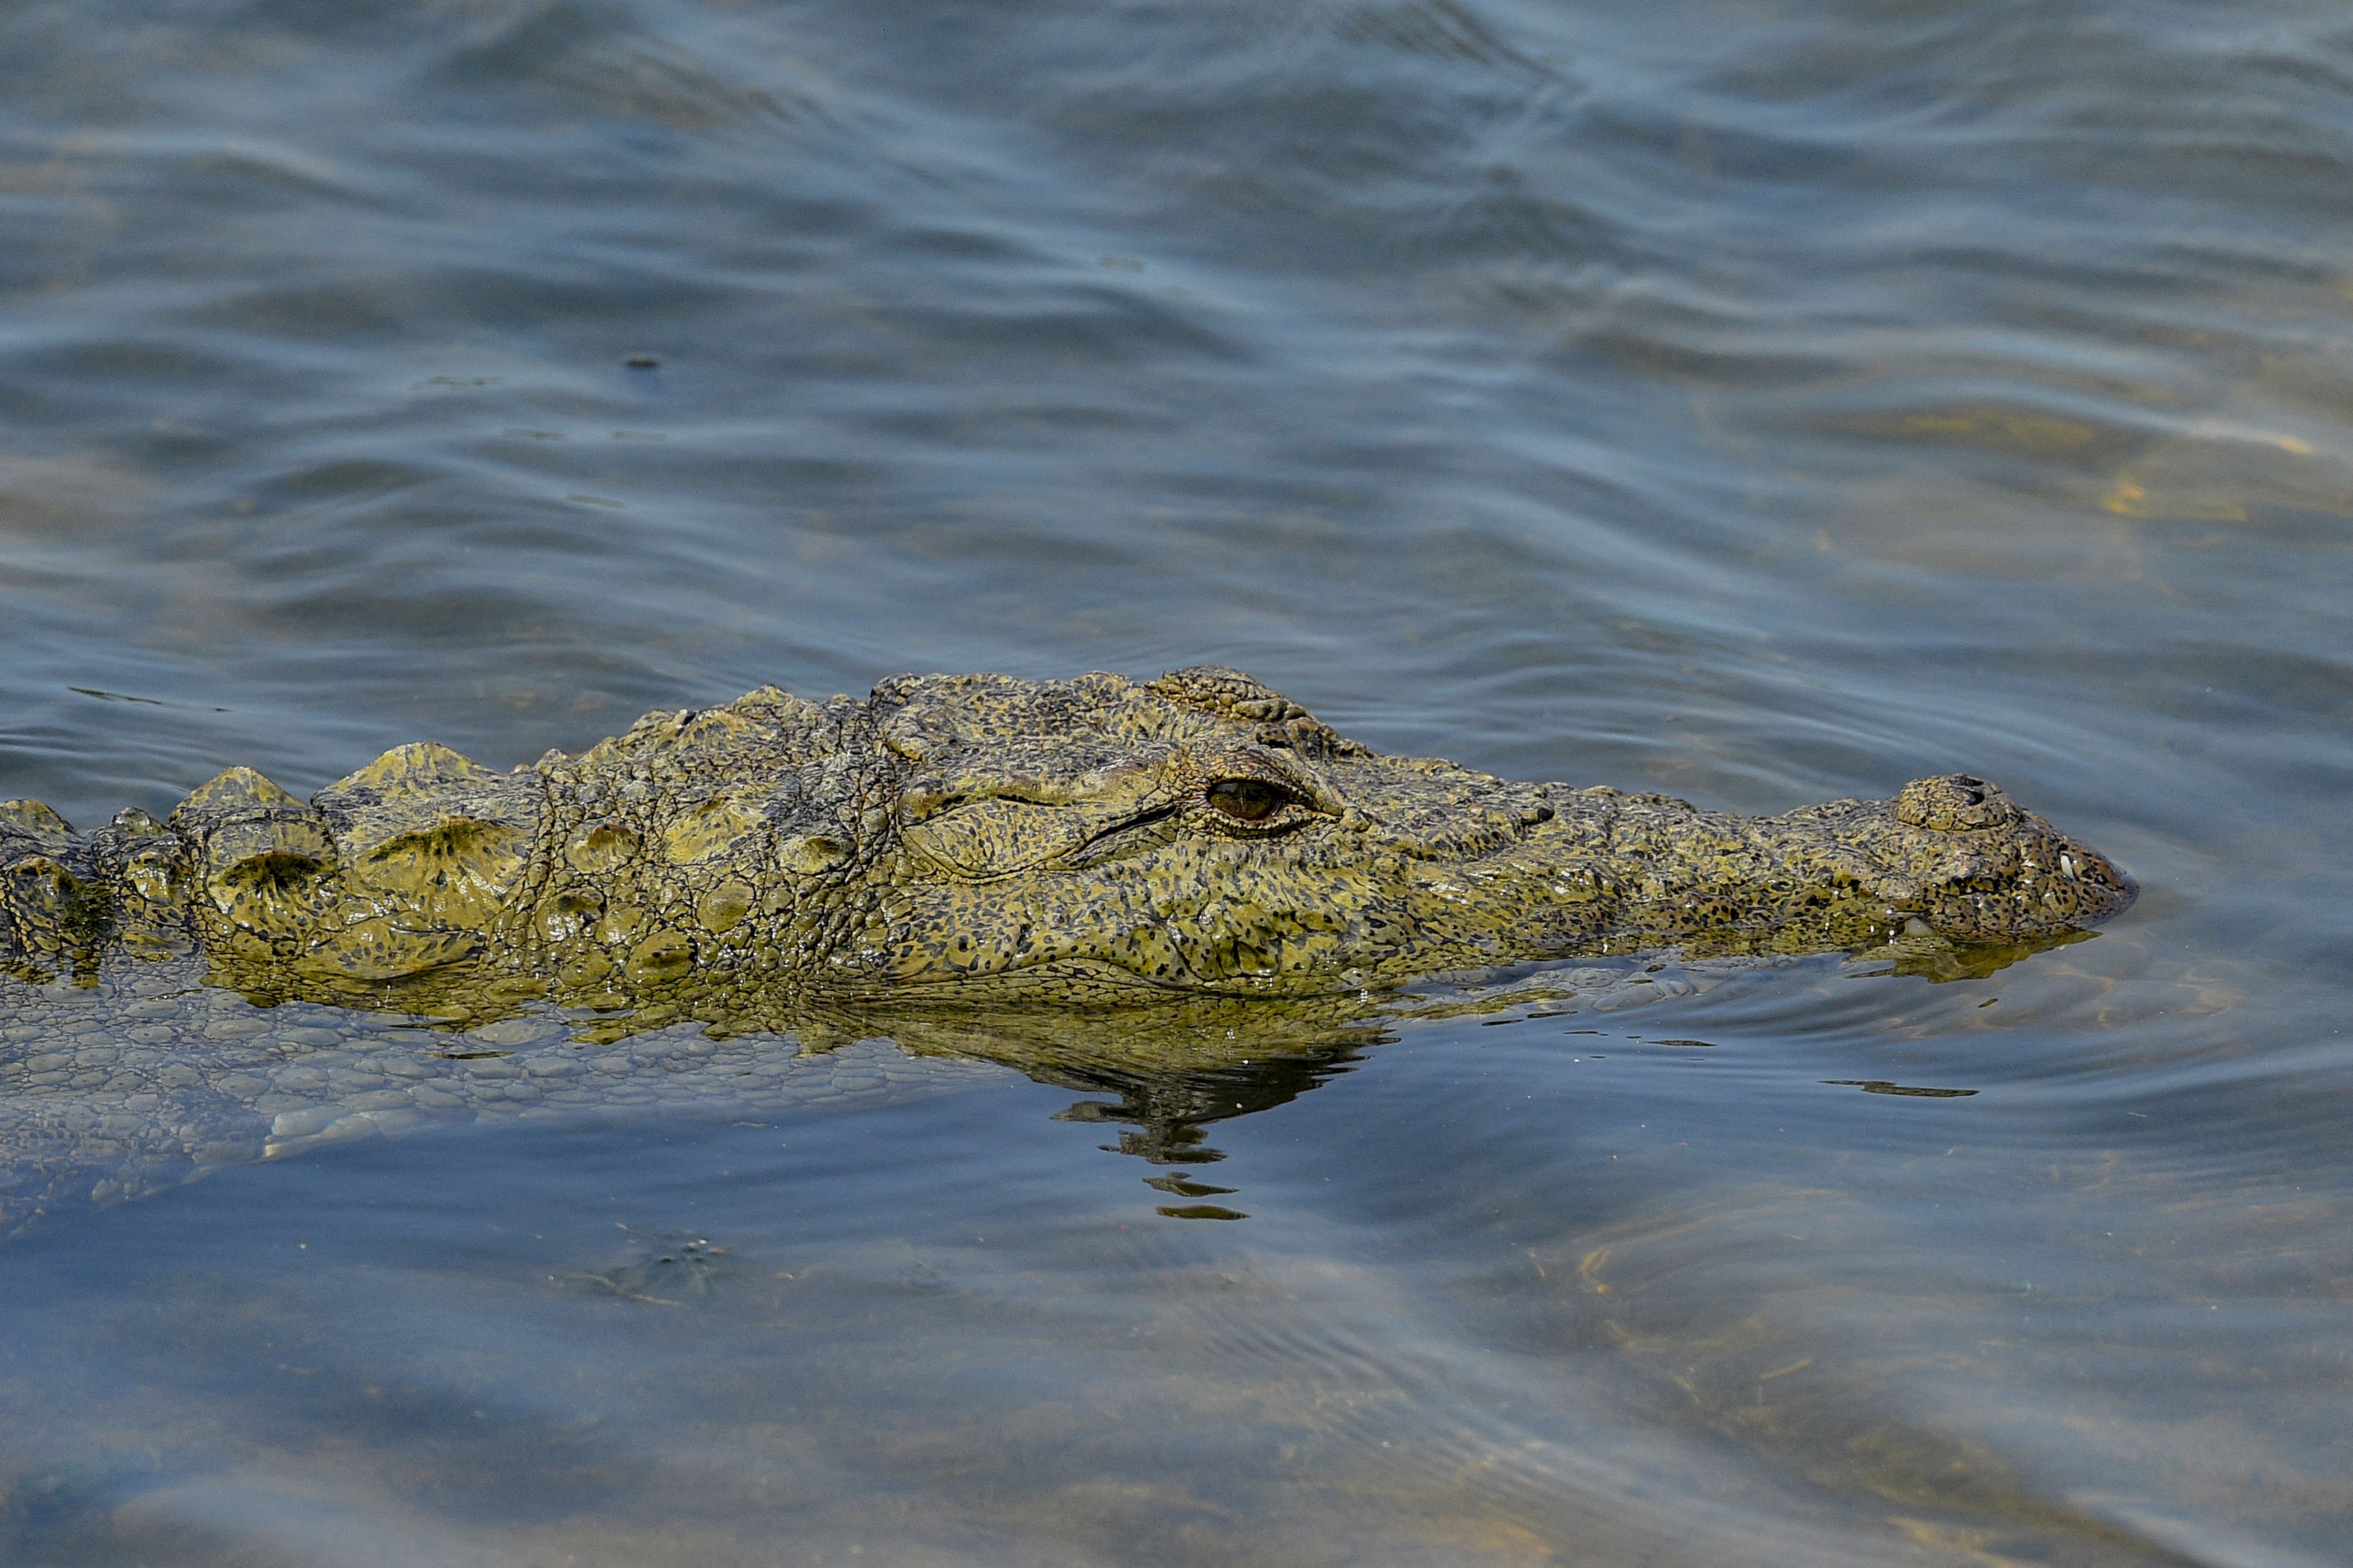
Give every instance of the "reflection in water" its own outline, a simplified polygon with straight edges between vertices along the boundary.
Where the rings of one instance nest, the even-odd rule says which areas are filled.
[[[195,959],[119,963],[90,985],[16,986],[5,1029],[16,1048],[0,1065],[0,1204],[12,1228],[37,1226],[82,1201],[106,1203],[161,1189],[223,1167],[459,1120],[573,1119],[665,1109],[741,1115],[867,1092],[881,1099],[960,1081],[985,1064],[1096,1096],[1062,1110],[1060,1120],[1120,1124],[1117,1150],[1159,1165],[1203,1164],[1221,1158],[1206,1142],[1208,1126],[1286,1104],[1346,1068],[1403,1020],[1525,1008],[1572,995],[1567,988],[1515,983],[1450,994],[1449,999],[1336,996],[1289,1001],[1185,997],[1102,1009],[839,1005],[790,993],[759,996],[738,985],[699,994],[673,984],[626,1014],[508,1005],[492,1022],[269,995],[266,1006],[204,984]],[[1567,972],[1591,1001],[1635,1001],[1662,993],[1657,974],[1588,967]],[[452,994],[476,999],[481,992],[461,978]]]
[[[12,1228],[37,1227],[82,1202],[108,1203],[166,1188],[229,1165],[462,1120],[587,1118],[662,1108],[718,1115],[871,1092],[888,1099],[993,1066],[1094,1096],[1061,1110],[1059,1120],[1120,1125],[1115,1150],[1157,1165],[1207,1165],[1223,1157],[1208,1141],[1210,1126],[1284,1105],[1332,1079],[1409,1021],[1540,1022],[1703,993],[1725,977],[1799,963],[1792,959],[1714,959],[1677,964],[1531,967],[1419,993],[1252,1000],[1187,995],[1103,1007],[840,1004],[791,991],[665,983],[609,1009],[549,1007],[502,994],[462,971],[385,987],[376,1006],[356,1006],[345,985],[307,997],[279,973],[258,998],[217,986],[202,959],[121,960],[82,983],[31,987],[11,979],[5,1037],[16,1047],[0,1063],[0,1217]],[[1862,956],[1887,968],[1852,967],[1856,977],[1961,978],[1950,943],[1916,939]],[[2000,968],[2028,950],[2006,947],[1969,970]]]
[[[1837,1087],[1856,1087],[1867,1093],[1926,1098],[1968,1098],[1980,1091],[1971,1089],[1944,1089],[1904,1086],[1883,1079],[1826,1079],[1824,1083]]]

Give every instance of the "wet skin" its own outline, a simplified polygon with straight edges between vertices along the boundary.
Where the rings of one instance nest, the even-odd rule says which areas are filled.
[[[1763,819],[1701,811],[1671,797],[1504,780],[1443,762],[1380,755],[1339,736],[1296,704],[1233,670],[1203,667],[1139,684],[1105,673],[1046,683],[990,676],[895,678],[865,700],[812,704],[768,687],[721,708],[649,715],[622,737],[500,774],[429,743],[399,747],[304,803],[245,768],[220,773],[159,823],[135,811],[79,835],[37,802],[0,805],[0,967],[30,983],[93,974],[108,962],[201,955],[209,982],[262,994],[489,1017],[539,1001],[618,1012],[682,997],[1095,1004],[1191,995],[1309,997],[1379,991],[1432,973],[1673,947],[1690,955],[1859,951],[1906,936],[1961,949],[2042,944],[2088,928],[2128,904],[2134,885],[2105,858],[1966,774],[1915,781],[1889,801],[1838,801]]]

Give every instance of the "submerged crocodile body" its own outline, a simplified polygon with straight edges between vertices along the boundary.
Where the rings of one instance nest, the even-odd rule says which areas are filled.
[[[197,956],[208,982],[263,1000],[302,999],[483,1022],[543,1004],[663,1022],[747,1011],[748,996],[1117,1003],[1176,994],[1302,997],[1378,991],[1421,974],[1672,947],[1693,954],[1860,951],[1907,933],[1959,947],[2043,943],[2088,927],[2130,902],[2134,885],[2108,861],[1973,777],[1926,778],[1887,801],[1840,801],[1764,819],[1706,812],[1669,797],[1504,780],[1442,762],[1385,756],[1342,738],[1295,703],[1239,673],[1212,666],[1138,683],[1103,673],[1049,683],[990,676],[895,678],[863,700],[813,704],[768,687],[720,708],[650,715],[619,738],[501,774],[430,743],[399,747],[304,803],[242,767],[220,773],[159,823],[134,810],[82,835],[37,802],[0,804],[0,969],[33,984],[92,978],[109,963]]]

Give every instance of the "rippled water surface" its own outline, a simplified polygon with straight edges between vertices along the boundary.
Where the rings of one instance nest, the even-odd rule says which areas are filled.
[[[90,825],[244,762],[307,794],[396,742],[432,737],[500,768],[771,681],[818,699],[909,668],[1050,675],[1234,663],[1377,747],[1769,813],[1957,768],[1983,773],[2136,874],[2144,898],[2097,938],[1941,984],[1857,962],[1536,975],[1568,998],[1509,1005],[1440,991],[1368,1026],[1239,1016],[1235,1066],[1175,1078],[1123,1066],[1123,1022],[1070,1017],[985,1041],[641,1039],[606,1090],[507,1091],[565,1048],[519,1033],[504,1045],[195,993],[101,1017],[19,992],[0,1021],[9,1181],[46,1169],[22,1115],[65,1100],[134,1165],[162,1072],[27,1078],[174,1016],[329,1095],[435,1043],[453,1109],[396,1136],[312,1138],[194,1183],[99,1179],[0,1249],[0,1559],[24,1563],[501,1564],[2322,1564],[2353,1539],[2353,1185],[2347,790],[2353,770],[2353,23],[2320,2],[1195,0],[687,4],[687,0],[20,0],[0,16],[0,786]]]

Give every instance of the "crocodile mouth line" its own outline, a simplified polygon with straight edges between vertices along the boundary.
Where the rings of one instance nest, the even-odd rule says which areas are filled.
[[[1098,863],[1116,849],[1119,839],[1138,830],[1169,820],[1180,811],[1180,803],[1171,802],[1147,810],[1096,831],[1062,858],[1065,864],[1075,866]]]

